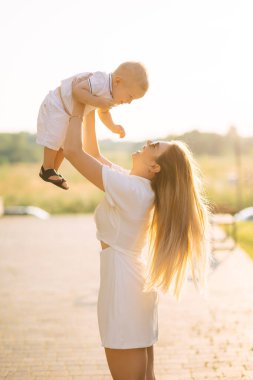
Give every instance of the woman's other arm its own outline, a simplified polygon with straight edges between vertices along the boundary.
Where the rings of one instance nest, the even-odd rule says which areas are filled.
[[[91,111],[86,117],[83,123],[83,149],[89,154],[95,158],[103,164],[105,164],[111,167],[112,166],[112,162],[107,159],[101,154],[97,140],[95,124],[95,111]]]

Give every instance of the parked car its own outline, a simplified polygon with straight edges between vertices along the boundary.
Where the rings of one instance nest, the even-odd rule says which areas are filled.
[[[250,207],[243,209],[234,215],[235,220],[238,221],[246,221],[253,220],[253,207]]]

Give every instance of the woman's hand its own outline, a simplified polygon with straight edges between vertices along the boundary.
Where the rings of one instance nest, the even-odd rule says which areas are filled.
[[[76,97],[75,90],[82,89],[88,90],[89,86],[88,87],[87,79],[93,75],[91,74],[87,74],[87,75],[79,77],[75,77],[72,81],[72,94],[75,99],[76,99]]]
[[[113,99],[106,98],[101,96],[98,96],[96,101],[97,105],[98,108],[103,109],[109,109],[115,105],[115,103]]]
[[[93,74],[88,75],[73,79],[72,84],[72,94],[74,99],[78,101],[80,101],[85,104],[89,104],[97,108],[105,109],[109,109],[115,105],[115,101],[112,99],[101,96],[97,96],[90,94],[89,87],[87,80]]]

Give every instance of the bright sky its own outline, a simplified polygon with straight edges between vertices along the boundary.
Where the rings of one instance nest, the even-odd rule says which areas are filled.
[[[36,134],[36,122],[39,106],[48,91],[57,87],[62,79],[84,71],[113,71],[121,62],[132,60],[144,62],[149,72],[150,87],[145,97],[132,103],[115,108],[111,111],[115,122],[124,126],[127,134],[125,140],[135,140],[162,137],[172,133],[177,134],[194,129],[224,133],[234,124],[242,135],[253,135],[253,51],[252,47],[253,29],[253,0],[124,0],[20,0],[9,0],[2,3],[0,14],[0,43],[1,49],[0,72],[0,132],[29,131]],[[98,122],[97,133],[99,138],[119,139]]]

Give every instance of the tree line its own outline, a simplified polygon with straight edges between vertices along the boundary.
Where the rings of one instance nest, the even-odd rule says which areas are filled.
[[[253,154],[253,137],[243,137],[239,136],[235,127],[231,127],[225,135],[214,133],[201,132],[196,129],[181,135],[169,135],[166,137],[156,138],[159,140],[180,140],[185,142],[195,155],[204,155],[219,156],[235,154]],[[0,164],[6,163],[29,162],[38,162],[42,160],[43,148],[36,144],[36,135],[26,132],[20,132],[18,133],[0,133]],[[123,151],[132,152],[138,149],[145,144],[145,141],[135,142],[122,141],[116,142],[106,139],[99,142],[102,153],[104,151],[108,152]]]

